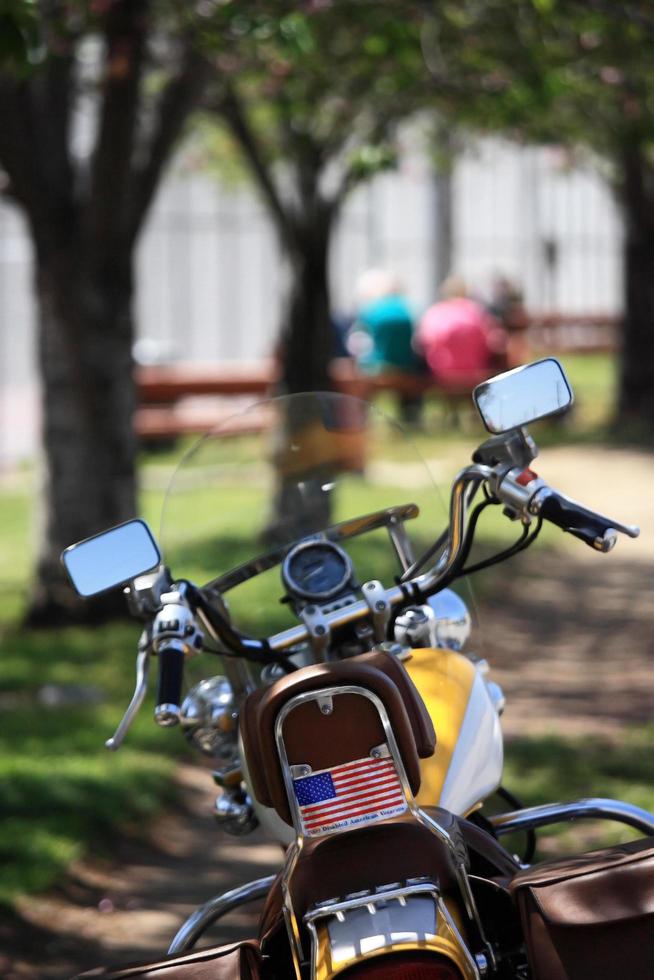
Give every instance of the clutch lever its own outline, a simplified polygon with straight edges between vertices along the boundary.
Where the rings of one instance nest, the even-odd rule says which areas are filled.
[[[135,689],[131,700],[113,736],[105,741],[105,747],[111,751],[118,751],[131,725],[143,702],[147,691],[150,660],[151,642],[149,631],[144,629],[139,641],[136,665],[136,680]]]

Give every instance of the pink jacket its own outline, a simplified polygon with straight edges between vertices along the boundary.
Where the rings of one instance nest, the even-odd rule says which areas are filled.
[[[435,378],[445,383],[460,381],[477,382],[492,373],[497,363],[497,355],[504,351],[506,344],[505,333],[499,324],[479,303],[467,298],[455,298],[434,304],[424,314],[419,324],[417,336],[420,347]]]

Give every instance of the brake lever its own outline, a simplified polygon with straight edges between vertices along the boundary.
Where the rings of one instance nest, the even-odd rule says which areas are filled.
[[[136,680],[135,689],[131,700],[113,736],[105,741],[105,747],[111,751],[118,751],[131,725],[143,702],[147,692],[150,660],[150,636],[146,629],[141,635],[136,663]]]

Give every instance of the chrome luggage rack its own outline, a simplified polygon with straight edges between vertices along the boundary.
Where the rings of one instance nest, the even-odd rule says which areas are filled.
[[[490,817],[490,821],[497,836],[519,831],[526,831],[559,823],[584,819],[594,819],[609,820],[627,825],[648,836],[654,836],[654,814],[627,802],[606,798],[590,798],[566,803],[554,803],[531,807]]]
[[[331,964],[341,969],[351,964],[352,954],[367,941],[365,952],[386,949],[400,950],[403,944],[412,943],[426,944],[436,937],[437,932],[449,934],[452,944],[465,959],[470,975],[481,978],[487,972],[488,963],[483,954],[472,955],[441,896],[438,883],[427,877],[419,877],[374,888],[319,902],[303,916],[303,921],[312,936],[311,965],[311,976],[317,976],[317,953],[320,944],[316,924],[324,921],[329,931],[331,957],[338,962]],[[399,906],[389,922],[382,914],[392,902]]]

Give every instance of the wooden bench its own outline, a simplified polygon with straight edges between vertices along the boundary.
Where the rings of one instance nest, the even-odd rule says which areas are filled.
[[[249,363],[200,365],[193,363],[182,363],[173,365],[138,367],[135,374],[139,404],[135,419],[136,432],[143,441],[150,443],[165,442],[185,434],[201,434],[219,426],[225,435],[238,435],[261,431],[267,422],[263,411],[242,412],[251,402],[266,399],[275,379],[275,368],[272,360]]]
[[[135,420],[137,434],[148,443],[167,441],[186,434],[201,434],[219,426],[225,435],[261,431],[267,424],[266,412],[257,410],[239,414],[246,407],[269,396],[278,378],[278,367],[272,359],[248,363],[222,364],[183,363],[163,366],[142,366],[135,369],[139,404]],[[469,377],[450,384],[437,384],[432,377],[390,370],[374,375],[362,375],[351,358],[337,358],[330,367],[334,389],[369,401],[382,391],[413,397],[436,392],[444,399],[446,411],[454,415],[460,405],[469,402],[471,390],[484,376]],[[527,333],[527,346],[542,353],[560,353],[614,351],[617,345],[618,317],[605,314],[543,314],[533,313]]]
[[[620,318],[612,314],[534,313],[529,314],[529,324],[527,335],[529,345],[535,350],[554,354],[579,353],[614,353],[618,348]]]
[[[183,435],[204,433],[218,427],[223,435],[238,435],[260,432],[268,425],[265,409],[256,409],[256,401],[265,399],[272,393],[277,378],[276,367],[272,361],[263,361],[247,365],[213,365],[179,364],[172,366],[140,367],[135,371],[139,404],[135,419],[136,432],[143,441],[150,444],[166,442]],[[469,400],[472,387],[484,377],[472,378],[449,386],[437,385],[431,376],[411,375],[398,371],[389,371],[374,375],[361,375],[351,358],[343,358],[332,361],[331,372],[335,391],[371,401],[380,391],[415,397],[437,390],[450,403]]]

